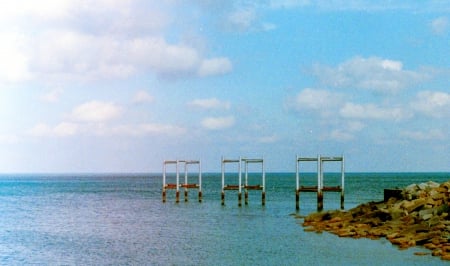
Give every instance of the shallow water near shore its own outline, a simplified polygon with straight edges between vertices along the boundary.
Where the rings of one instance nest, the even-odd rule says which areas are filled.
[[[2,215],[0,222],[0,264],[104,265],[108,264],[171,265],[442,265],[447,263],[431,256],[416,256],[413,252],[428,250],[418,247],[400,251],[384,239],[376,240],[343,238],[327,233],[318,234],[303,231],[302,220],[295,218],[295,214],[306,215],[316,210],[316,193],[302,193],[300,197],[300,212],[295,212],[295,173],[266,173],[266,207],[261,206],[261,191],[250,191],[249,204],[238,208],[237,191],[226,191],[226,205],[221,207],[220,194],[221,184],[220,173],[203,174],[203,203],[197,202],[197,189],[190,190],[188,202],[184,202],[183,192],[180,203],[175,203],[175,191],[169,189],[166,204],[161,201],[162,174],[28,175],[0,175],[0,208]],[[347,173],[345,185],[345,208],[349,209],[365,202],[383,200],[383,188],[402,187],[431,180],[439,183],[450,179],[450,173]],[[338,193],[329,192],[324,194],[324,210],[338,209],[340,205]],[[339,174],[331,174],[325,177],[326,185],[339,185]],[[314,173],[304,177],[314,183]]]

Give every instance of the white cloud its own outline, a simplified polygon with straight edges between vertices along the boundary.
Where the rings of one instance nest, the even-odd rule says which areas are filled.
[[[30,1],[0,2],[0,21],[4,25],[16,25],[8,28],[8,33],[0,26],[0,81],[15,82],[27,80],[33,78],[47,81],[64,79],[93,80],[115,78],[126,78],[136,74],[151,73],[164,78],[199,77],[224,74],[232,70],[231,62],[226,57],[204,57],[201,49],[176,40],[169,42],[164,31],[169,19],[164,8],[171,3],[148,2],[144,4],[131,1],[106,0],[90,2],[43,0],[36,4],[28,3]]]
[[[63,122],[53,127],[48,125],[44,123],[40,123],[34,126],[28,133],[33,136],[40,137],[65,137],[72,136],[78,133],[79,131],[79,125],[75,123]]]
[[[365,58],[359,57],[355,57],[338,65],[337,67],[332,67],[317,65],[313,66],[312,71],[313,75],[317,77],[321,82],[329,86],[344,88],[355,88],[371,90],[386,93],[395,93],[414,83],[421,81],[429,77],[426,73],[421,73],[413,71],[404,70],[402,62],[393,60],[374,57]]]
[[[0,1],[0,17],[5,20],[12,19],[19,17],[39,18],[45,20],[63,18],[69,16],[69,11],[73,6],[76,2],[69,0],[42,0],[38,2],[33,1],[21,0],[14,1]]]
[[[339,112],[341,116],[345,118],[360,119],[370,119],[391,120],[395,120],[395,121],[409,118],[413,115],[400,107],[380,107],[374,104],[357,104],[348,102],[341,108]]]
[[[16,135],[12,134],[0,134],[0,143],[5,144],[13,144],[17,143],[20,139],[20,137]]]
[[[329,138],[333,140],[341,141],[343,142],[353,140],[355,137],[355,133],[356,133],[362,130],[366,127],[366,125],[360,122],[356,121],[351,121],[344,123],[341,128],[334,128],[328,136],[326,133],[324,139]]]
[[[206,99],[196,99],[188,103],[188,106],[190,106],[203,109],[229,109],[231,105],[229,102],[225,101],[221,101],[216,98],[210,98]]]
[[[262,143],[266,144],[270,143],[274,143],[278,141],[279,141],[279,137],[275,135],[271,135],[267,136],[260,137],[256,140],[260,143]]]
[[[305,88],[299,93],[297,95],[293,100],[289,100],[288,107],[298,111],[305,110],[310,110],[319,114],[323,116],[328,116],[334,113],[338,107],[342,105],[343,97],[341,94],[336,93],[326,90],[317,89],[309,88]]]
[[[204,128],[211,130],[216,130],[225,129],[233,126],[235,122],[235,120],[233,116],[226,116],[224,117],[208,117],[204,119],[203,119],[201,123]]]
[[[89,122],[103,122],[114,119],[118,117],[122,114],[123,110],[121,107],[113,103],[109,102],[94,101],[90,101],[80,105],[74,108],[71,113],[71,118],[78,121]]]
[[[228,15],[227,20],[228,26],[237,30],[242,31],[248,30],[253,24],[257,18],[255,10],[251,8],[243,8],[236,10]]]
[[[354,134],[351,132],[346,130],[340,129],[333,129],[328,137],[325,137],[326,138],[330,137],[329,138],[333,140],[342,141],[342,142],[349,141],[353,139],[354,139]]]
[[[437,35],[441,35],[445,34],[448,30],[449,26],[449,21],[447,17],[439,17],[435,19],[429,24],[433,33]]]
[[[439,118],[450,117],[450,93],[434,91],[423,91],[416,94],[416,99],[412,102],[411,107],[418,112],[426,115],[432,117]]]
[[[180,135],[186,132],[186,129],[183,127],[175,125],[154,123],[142,123],[140,124],[136,124],[120,125],[112,127],[109,131],[111,134],[129,136],[139,136],[154,135],[171,136],[175,136]]]
[[[278,8],[294,8],[306,6],[311,5],[311,0],[270,0],[269,3],[269,7],[277,9]]]
[[[406,138],[418,141],[435,140],[444,140],[447,138],[444,132],[440,130],[432,129],[431,129],[427,131],[412,131],[410,130],[401,132],[401,135]]]
[[[221,75],[231,71],[232,65],[229,59],[223,57],[217,58],[203,59],[202,55],[195,48],[182,44],[169,44],[164,38],[157,36],[147,36],[123,40],[117,39],[112,36],[99,36],[76,32],[54,31],[45,34],[39,41],[34,53],[32,68],[35,72],[46,75],[66,76],[84,79],[125,78],[140,73],[152,72],[160,76],[166,77],[191,76],[203,76]]]
[[[63,92],[63,90],[61,89],[55,89],[48,92],[42,96],[41,95],[41,100],[48,103],[53,103],[58,102],[60,97]]]
[[[216,75],[226,74],[232,70],[232,64],[228,58],[225,58],[221,57],[223,58],[219,58],[207,59],[203,60],[198,70],[198,75],[201,77]]]
[[[25,43],[25,37],[18,33],[4,32],[0,32],[0,81],[10,82],[14,82],[23,80],[27,80],[31,78],[31,74],[28,67],[29,58],[28,57],[23,50]]]
[[[135,103],[150,103],[154,101],[154,97],[144,90],[141,90],[137,92],[136,93],[134,96],[133,101]]]
[[[177,136],[187,132],[184,127],[174,125],[153,123],[127,124],[110,125],[99,123],[82,123],[62,122],[54,126],[43,123],[39,123],[29,130],[28,134],[35,137],[68,137],[77,135],[94,136],[119,136],[138,137],[151,135],[168,136]]]

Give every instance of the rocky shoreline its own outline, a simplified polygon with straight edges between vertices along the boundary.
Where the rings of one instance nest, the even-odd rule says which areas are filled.
[[[427,252],[416,252],[415,255],[426,255],[439,256],[444,260],[450,260],[450,181],[440,184],[430,181],[426,183],[413,184],[403,189],[398,197],[392,197],[385,201],[365,203],[347,211],[330,211],[311,214],[304,218],[303,226],[305,231],[310,231],[320,233],[324,231],[330,232],[341,237],[365,238],[378,239],[384,237],[402,250],[414,246],[422,246],[431,251]]]

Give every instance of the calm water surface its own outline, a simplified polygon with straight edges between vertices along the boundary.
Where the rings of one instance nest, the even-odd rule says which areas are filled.
[[[295,210],[295,174],[268,173],[266,180],[266,207],[261,207],[261,195],[259,191],[250,191],[249,206],[238,207],[236,191],[226,192],[226,206],[220,205],[220,174],[203,174],[203,203],[197,203],[197,190],[190,190],[189,202],[175,203],[175,193],[169,189],[166,203],[161,202],[161,174],[48,175],[0,175],[0,264],[15,265],[31,264],[44,265],[220,265],[438,265],[445,264],[440,259],[430,256],[414,256],[414,252],[427,250],[416,248],[400,251],[386,240],[350,239],[339,238],[327,233],[320,234],[304,232],[300,224],[303,220],[294,218]],[[346,175],[345,205],[347,209],[364,202],[382,200],[384,188],[403,187],[410,184],[432,180],[438,182],[450,180],[450,174],[440,173],[351,173]],[[315,193],[302,193],[300,214],[305,215],[316,210]],[[339,193],[325,193],[324,209],[339,209]],[[339,175],[325,176],[326,185],[339,185]],[[314,175],[308,175],[307,180],[315,181]]]

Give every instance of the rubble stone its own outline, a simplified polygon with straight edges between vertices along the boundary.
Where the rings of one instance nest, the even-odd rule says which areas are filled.
[[[427,255],[438,256],[445,260],[450,260],[450,198],[450,180],[441,184],[430,181],[425,183],[408,185],[401,193],[402,198],[392,197],[386,201],[365,203],[347,211],[330,211],[311,214],[304,218],[303,225],[306,231],[314,231],[319,233],[327,231],[342,237],[378,239],[384,237],[402,250],[417,245],[422,246],[432,252],[419,252],[415,255]]]

